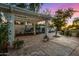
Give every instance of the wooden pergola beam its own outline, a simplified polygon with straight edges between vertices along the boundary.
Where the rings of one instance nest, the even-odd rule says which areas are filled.
[[[33,16],[38,17],[45,18],[49,18],[49,16],[37,13],[27,10],[22,8],[16,7],[9,5],[0,3],[0,11],[7,13],[11,13],[16,14],[27,16],[31,16],[35,17]]]
[[[5,17],[7,18],[9,24],[8,25],[9,27],[8,27],[8,32],[9,34],[8,34],[9,42],[10,42],[10,46],[12,46],[12,44],[15,38],[14,38],[15,34],[14,34],[14,21],[18,20],[18,21],[28,21],[34,24],[34,35],[36,33],[35,26],[36,26],[36,22],[38,22],[38,21],[46,21],[46,20],[50,20],[51,17],[49,15],[43,15],[43,14],[40,14],[24,9],[23,8],[15,7],[10,5],[7,5],[7,4],[2,4],[2,3],[0,3],[0,12],[3,12],[4,14],[6,14]],[[45,32],[46,32],[46,35],[47,35],[47,32],[46,32],[47,31],[47,29],[46,30]],[[46,28],[47,28],[47,24],[46,24]],[[6,17],[7,15],[8,17]],[[46,23],[48,23],[46,22]]]

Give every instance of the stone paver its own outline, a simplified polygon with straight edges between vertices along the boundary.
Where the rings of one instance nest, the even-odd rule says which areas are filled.
[[[42,41],[44,36],[44,34],[35,35],[34,37],[34,35],[30,36],[24,36],[16,37],[22,40],[24,40],[24,44],[23,48],[17,50],[13,50],[9,52],[9,55],[12,55],[17,56],[15,55],[20,56],[62,56],[75,55],[79,55],[79,39],[75,37],[71,37],[61,36],[57,38],[52,36],[55,34],[49,33],[48,35],[50,39],[48,42],[44,42]]]
[[[71,56],[75,56],[73,55],[78,56],[79,56],[79,45],[77,48],[76,46],[76,50],[75,48],[71,54]]]

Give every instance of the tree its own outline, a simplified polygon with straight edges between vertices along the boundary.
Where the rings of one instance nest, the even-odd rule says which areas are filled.
[[[79,27],[79,18],[77,17],[78,18],[74,18],[73,25],[74,26],[78,29]]]
[[[29,10],[36,12],[38,12],[43,4],[41,3],[31,3],[27,4],[23,3],[18,3],[20,4],[16,4],[17,6],[23,8],[27,8]]]
[[[57,31],[62,29],[60,28],[65,25],[67,20],[65,19],[71,18],[73,14],[73,9],[71,8],[67,8],[69,9],[63,9],[65,10],[61,9],[57,10],[55,13],[54,18],[53,16],[52,20],[54,23],[55,28],[56,26],[56,31],[55,36],[57,36]]]
[[[19,3],[15,5],[22,8],[26,8],[27,7],[25,3]]]
[[[64,25],[63,21],[61,21],[61,19],[57,17],[54,17],[52,18],[54,23],[55,28],[56,32],[55,30],[55,36],[57,36],[58,29],[59,30],[62,28],[60,27]]]
[[[35,12],[38,12],[43,4],[41,3],[31,3],[30,2],[29,7],[28,9]]]

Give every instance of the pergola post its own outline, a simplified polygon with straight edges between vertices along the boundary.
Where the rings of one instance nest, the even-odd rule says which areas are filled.
[[[9,14],[8,17],[7,21],[8,19],[8,40],[11,48],[12,46],[13,48],[13,43],[15,36],[15,35],[14,22],[15,16],[13,14]]]
[[[43,41],[46,42],[49,40],[48,33],[48,20],[45,20],[45,35]]]
[[[33,23],[33,32],[35,36],[36,34],[36,23]]]
[[[49,40],[48,33],[48,20],[45,20],[45,34],[43,42],[44,41],[45,42]]]
[[[48,36],[48,20],[45,20],[45,36]]]

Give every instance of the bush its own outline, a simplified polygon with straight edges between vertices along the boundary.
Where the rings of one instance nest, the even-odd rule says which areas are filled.
[[[60,31],[60,34],[63,35],[64,35],[64,31]]]
[[[76,37],[79,37],[79,30],[76,35]]]
[[[14,41],[13,45],[15,49],[17,49],[21,48],[21,46],[25,43],[23,42],[25,41],[21,40],[16,39],[18,40]]]
[[[8,33],[6,32],[8,32],[7,28],[7,24],[3,23],[1,23],[0,26],[0,53],[7,53],[8,51]]]
[[[72,36],[72,35],[71,31],[67,30],[66,32],[65,30],[65,35],[68,36]]]

